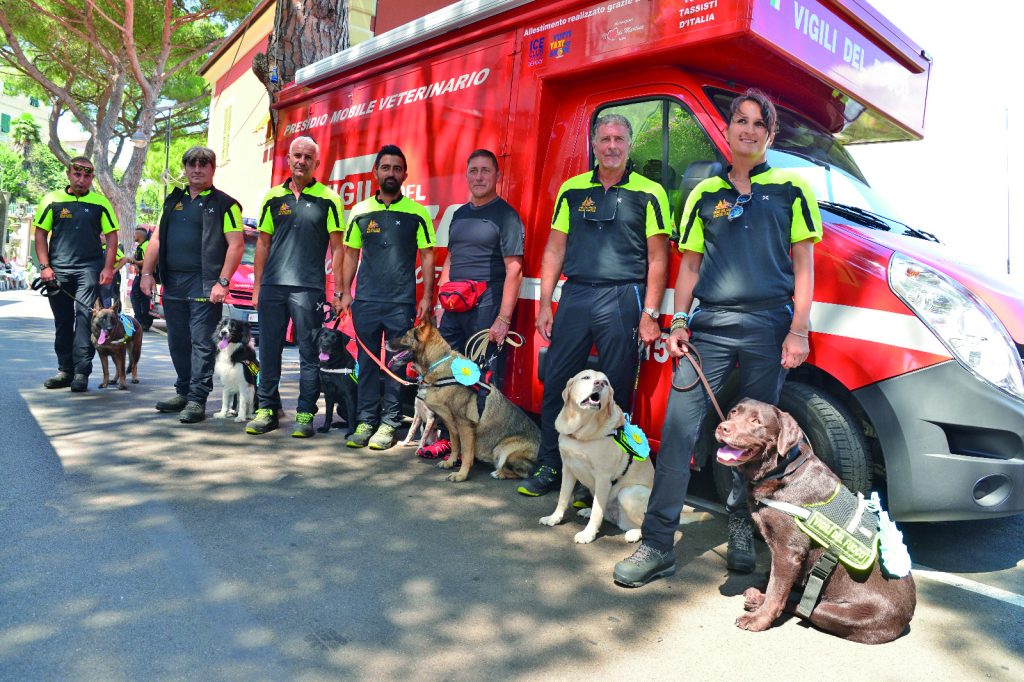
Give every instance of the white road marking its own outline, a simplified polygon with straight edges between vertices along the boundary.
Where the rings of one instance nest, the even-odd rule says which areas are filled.
[[[922,578],[938,582],[999,601],[1024,609],[1024,596],[953,574],[942,572],[920,564],[912,563],[912,575],[916,578]],[[689,496],[686,502],[694,507],[710,510],[724,515],[728,512],[723,505],[700,498]]]

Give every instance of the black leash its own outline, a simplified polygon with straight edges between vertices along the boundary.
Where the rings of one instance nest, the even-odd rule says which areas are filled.
[[[62,288],[60,281],[56,279],[44,280],[40,277],[36,277],[30,285],[31,289],[40,293],[43,297],[48,298],[55,296],[59,293],[63,293],[77,303],[87,310],[91,310],[93,306],[87,305],[78,299],[69,292]]]

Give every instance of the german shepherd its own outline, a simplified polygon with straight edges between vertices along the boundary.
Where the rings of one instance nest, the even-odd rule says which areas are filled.
[[[117,387],[121,390],[127,390],[127,370],[131,371],[133,384],[139,384],[137,366],[140,358],[143,336],[141,325],[132,317],[126,314],[122,315],[120,301],[115,297],[110,308],[104,308],[99,296],[92,307],[91,340],[102,362],[103,382],[98,386],[105,389],[110,383],[108,357],[112,358],[115,367]],[[132,330],[127,330],[122,318],[128,321]],[[126,359],[130,362],[126,371]]]
[[[427,316],[423,322],[388,344],[390,352],[409,352],[421,375],[425,403],[449,427],[452,450],[451,456],[439,463],[439,467],[450,470],[461,457],[461,469],[448,475],[446,480],[458,482],[465,481],[476,459],[494,463],[495,469],[491,477],[498,479],[524,478],[533,470],[540,442],[540,430],[532,420],[493,386],[487,387],[482,410],[478,409],[478,394],[475,389],[461,384],[433,385],[452,377],[451,362],[445,362],[432,369],[435,363],[447,356],[458,358],[466,357],[453,351]],[[394,364],[402,361],[396,357]]]

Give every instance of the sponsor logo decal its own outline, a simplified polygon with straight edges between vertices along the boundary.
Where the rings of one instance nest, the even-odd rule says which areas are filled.
[[[592,198],[588,196],[581,204],[578,209],[579,212],[584,213],[594,213],[597,211],[597,207],[595,203]]]
[[[375,233],[380,233],[381,231],[380,226],[375,220],[371,219],[368,224],[365,230],[366,234]]]
[[[72,218],[73,216],[71,212],[66,208],[62,208],[60,213],[59,218]]]
[[[292,211],[291,207],[286,203],[282,203],[279,208],[278,215],[291,215]]]
[[[543,36],[530,41],[529,45],[528,60],[528,66],[535,66],[543,62],[545,51],[545,39]]]
[[[551,41],[548,56],[553,59],[558,59],[568,54],[571,46],[571,39],[572,31],[566,31],[554,35]]]
[[[183,210],[183,206],[181,202],[178,202],[175,206],[173,210],[177,211],[181,211]]]
[[[713,210],[712,218],[719,218],[727,216],[729,212],[733,205],[724,200],[720,200]]]

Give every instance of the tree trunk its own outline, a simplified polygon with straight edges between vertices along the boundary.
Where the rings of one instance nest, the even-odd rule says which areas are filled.
[[[257,54],[253,62],[252,71],[268,90],[271,106],[276,100],[276,95],[285,84],[293,82],[297,70],[349,47],[349,0],[279,0],[277,4],[274,27],[268,43],[267,55]],[[276,132],[277,111],[271,108],[272,123]]]

